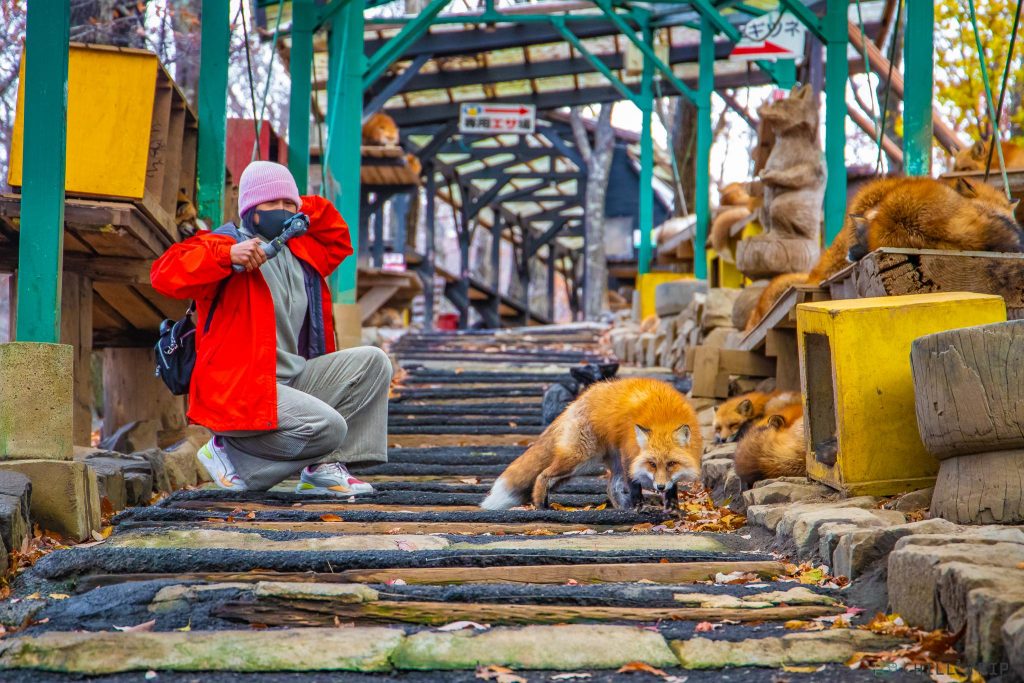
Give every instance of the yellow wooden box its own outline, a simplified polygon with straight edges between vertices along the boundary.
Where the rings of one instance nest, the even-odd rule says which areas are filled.
[[[145,194],[152,122],[158,75],[158,61],[155,54],[144,51],[72,45],[69,52],[68,85],[66,191],[74,194],[142,199]],[[15,187],[22,186],[25,64],[22,58],[15,123],[12,138],[8,183]]]
[[[662,283],[683,279],[693,279],[694,275],[690,273],[660,272],[651,272],[643,274],[638,274],[636,281],[636,287],[640,297],[640,314],[642,320],[656,313],[655,300],[655,288]]]
[[[932,485],[939,465],[923,446],[916,423],[915,400],[910,363],[910,343],[921,336],[950,329],[1006,321],[1006,307],[1000,296],[956,292],[872,298],[802,304],[797,307],[797,331],[808,449],[807,460],[808,476],[850,495],[889,495]]]

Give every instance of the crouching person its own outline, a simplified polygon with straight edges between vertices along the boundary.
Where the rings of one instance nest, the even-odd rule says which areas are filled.
[[[386,353],[372,346],[336,351],[329,291],[325,279],[352,251],[348,227],[331,202],[315,196],[300,197],[295,182],[286,166],[258,160],[246,167],[238,186],[241,226],[229,224],[174,245],[154,263],[151,274],[153,288],[169,297],[196,300],[196,359],[189,391],[189,419],[210,429],[216,435],[196,456],[220,489],[263,491],[298,473],[297,493],[344,496],[373,493],[373,486],[350,475],[345,463],[386,460],[387,399],[392,369]],[[309,217],[308,231],[290,239],[274,258],[268,260],[259,243],[279,237],[293,215],[300,211]]]

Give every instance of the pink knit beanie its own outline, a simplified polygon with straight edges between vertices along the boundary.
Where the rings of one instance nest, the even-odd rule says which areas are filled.
[[[296,183],[287,167],[274,162],[260,160],[251,162],[243,171],[239,183],[239,198],[238,202],[239,216],[243,216],[248,211],[261,203],[283,199],[291,200],[301,209],[302,202]]]

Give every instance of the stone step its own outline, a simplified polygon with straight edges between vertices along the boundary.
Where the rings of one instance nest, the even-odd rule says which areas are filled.
[[[496,445],[525,447],[536,440],[535,435],[523,434],[396,434],[388,436],[388,444],[390,448],[444,446],[481,446],[488,447]],[[360,468],[360,472],[366,471]]]
[[[520,425],[511,419],[506,425],[441,425],[437,424],[425,425],[398,425],[393,422],[389,422],[388,430],[389,440],[393,443],[390,437],[396,435],[464,435],[468,436],[491,435],[538,435],[544,430],[540,424],[526,425]]]
[[[247,510],[285,509],[298,507],[311,510],[342,510],[378,508],[384,506],[443,507],[447,506],[454,510],[465,506],[478,507],[484,496],[474,493],[444,493],[409,491],[379,492],[372,495],[343,498],[315,498],[311,496],[297,495],[274,497],[279,503],[251,502],[254,497],[206,498],[191,495],[188,499],[174,498],[166,500],[162,506],[171,509],[210,510],[231,510],[241,506]],[[607,503],[607,495],[565,494],[552,499],[566,506],[582,507]]]
[[[478,427],[485,426],[508,426],[512,423],[522,426],[541,426],[541,416],[536,414],[513,414],[509,413],[486,415],[451,415],[449,411],[431,414],[390,414],[388,423],[389,429],[404,427],[420,427],[441,425]]]

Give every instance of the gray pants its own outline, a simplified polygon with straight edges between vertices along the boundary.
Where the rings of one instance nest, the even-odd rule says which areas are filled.
[[[301,373],[288,384],[278,384],[278,429],[271,431],[236,431],[219,433],[230,461],[250,490],[266,490],[311,465],[332,462],[387,462],[387,407],[392,368],[388,355],[376,347],[365,346],[339,351],[308,361]]]

